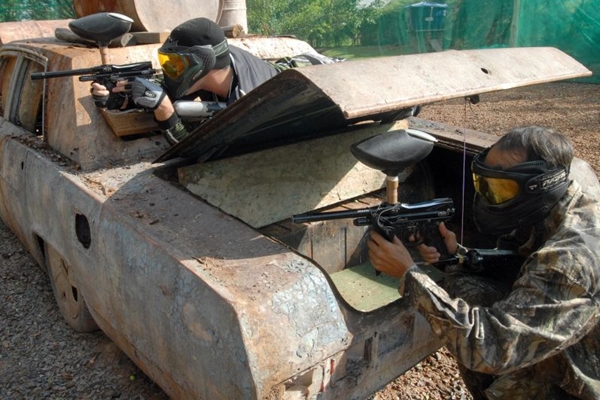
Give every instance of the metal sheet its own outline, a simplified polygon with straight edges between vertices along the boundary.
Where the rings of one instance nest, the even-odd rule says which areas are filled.
[[[517,87],[588,76],[592,73],[575,60],[558,49],[547,48],[515,48],[456,51],[377,58],[287,70],[266,82],[198,128],[187,138],[161,155],[156,161],[163,161],[179,156],[204,161],[262,149],[314,137],[343,132],[348,126],[362,120],[388,120],[399,110],[417,105]]]

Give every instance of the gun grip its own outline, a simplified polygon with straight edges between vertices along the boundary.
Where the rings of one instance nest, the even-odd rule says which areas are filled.
[[[390,242],[394,242],[393,241],[394,236],[396,236],[394,227],[381,225],[379,224],[374,224],[373,227],[374,230]]]
[[[122,93],[116,93],[111,91],[117,84],[109,79],[105,79],[99,83],[105,86],[110,93],[107,100],[106,98],[104,107],[110,110],[117,110],[122,108],[124,104],[125,100],[127,96]]]
[[[439,230],[439,224],[438,223],[434,224],[430,224],[425,228],[426,232],[423,232],[424,236],[424,241],[426,245],[430,246],[435,247],[440,254],[440,261],[447,260],[450,256],[447,249],[446,244]]]
[[[393,227],[387,226],[383,226],[379,224],[375,224],[372,226],[372,230],[373,229],[387,240],[392,243],[395,235],[395,231]],[[378,276],[382,273],[376,269],[375,272],[376,276]]]

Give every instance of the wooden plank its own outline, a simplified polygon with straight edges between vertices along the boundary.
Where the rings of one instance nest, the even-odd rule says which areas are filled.
[[[376,275],[375,270],[369,261],[366,263],[331,274],[330,276],[338,292],[350,306],[359,311],[366,312],[373,311],[394,301],[400,298],[398,290],[399,282],[399,278],[393,278],[384,274]]]
[[[456,51],[452,50],[433,53],[374,58],[288,69],[262,84],[194,131],[190,136],[161,155],[156,161],[163,161],[178,156],[189,158],[205,157],[214,148],[222,147],[243,137],[247,141],[261,137],[253,131],[259,128],[275,139],[274,128],[283,121],[294,121],[293,128],[305,136],[320,134],[326,129],[341,131],[356,121],[385,119],[395,112],[416,106],[455,98],[470,97],[483,93],[592,75],[590,70],[571,57],[557,49],[548,47],[532,48],[503,48]],[[309,109],[312,118],[305,117]]]
[[[133,109],[125,111],[113,110],[99,109],[101,113],[113,131],[117,136],[124,136],[147,133],[159,130],[158,126],[154,119],[153,114],[137,109]]]
[[[431,53],[375,58],[295,69],[295,73],[301,74],[339,107],[346,118],[356,118],[382,111],[398,109],[460,97],[524,86],[587,76],[591,75],[591,71],[574,59],[557,49],[548,47],[503,48],[468,50],[459,51],[453,50]]]

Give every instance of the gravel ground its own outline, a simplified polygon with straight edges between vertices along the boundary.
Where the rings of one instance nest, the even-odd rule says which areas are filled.
[[[150,380],[102,333],[75,334],[62,319],[52,293],[49,281],[6,226],[0,222],[0,395],[0,399],[141,399],[161,400],[169,398]],[[600,173],[600,85],[562,83],[544,85],[481,96],[481,103],[467,107],[461,99],[425,107],[420,117],[500,135],[512,126],[530,124],[552,126],[571,137],[576,147],[577,156],[586,160]],[[442,349],[371,397],[374,400],[422,399],[471,399],[457,373],[456,365],[447,351]]]
[[[62,318],[55,301],[48,277],[37,265],[6,226],[0,223],[0,358],[0,400],[43,399],[142,399],[165,400],[169,398],[148,378],[101,332],[82,334],[74,332]]]

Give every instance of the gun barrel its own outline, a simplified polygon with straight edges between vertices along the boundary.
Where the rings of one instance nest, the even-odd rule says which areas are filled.
[[[126,71],[116,72],[102,73],[94,75],[83,75],[78,78],[82,82],[95,81],[100,79],[111,78],[117,79],[122,78],[142,77],[149,77],[159,72],[155,69],[145,69],[147,70]]]
[[[292,215],[292,223],[314,222],[337,219],[354,218],[354,225],[359,226],[363,226],[370,225],[373,221],[374,215],[377,214],[377,218],[385,219],[391,223],[396,223],[402,221],[435,220],[449,220],[454,214],[453,202],[451,198],[438,198],[417,203],[408,204],[404,203],[399,203],[395,205],[383,205],[367,208],[351,210],[328,212],[313,212],[302,214]]]
[[[337,219],[356,218],[367,215],[370,215],[372,211],[370,208],[363,208],[354,210],[340,211],[317,213],[312,213],[293,215],[292,218],[292,222],[295,223],[313,222]]]
[[[115,77],[150,76],[156,74],[158,71],[152,68],[152,61],[143,61],[134,63],[119,65],[102,65],[89,68],[78,69],[59,71],[41,72],[31,73],[31,79],[34,80],[72,76],[80,76],[79,81],[93,81],[99,79]]]
[[[72,76],[95,73],[98,70],[95,68],[86,68],[84,69],[79,69],[60,71],[40,72],[36,72],[31,74],[31,79],[36,80],[54,78]]]

